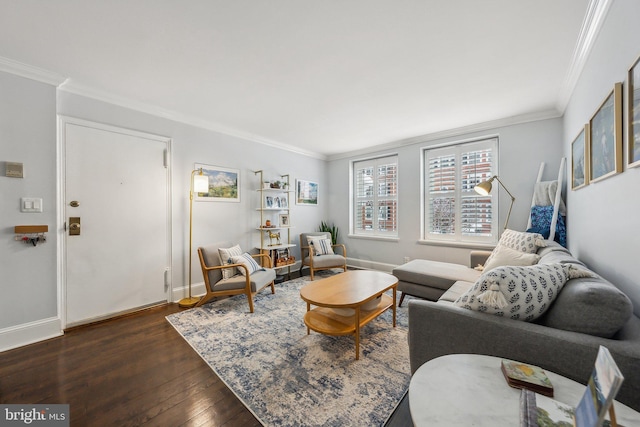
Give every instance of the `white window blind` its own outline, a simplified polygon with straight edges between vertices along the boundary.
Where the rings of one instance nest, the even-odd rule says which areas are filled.
[[[398,172],[397,155],[353,162],[353,217],[352,221],[354,234],[377,236],[397,236]]]
[[[491,177],[493,170],[497,170],[497,138],[464,143],[424,150],[425,160],[425,210],[425,239],[467,242],[493,242],[496,238],[496,226],[492,213],[497,211],[493,195],[481,196],[474,191],[475,185]]]

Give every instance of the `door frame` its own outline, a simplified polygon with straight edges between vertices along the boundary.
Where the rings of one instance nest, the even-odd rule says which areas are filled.
[[[66,330],[67,324],[66,305],[67,277],[66,264],[67,258],[66,249],[66,199],[66,125],[70,124],[80,126],[154,140],[165,144],[165,166],[167,170],[166,197],[167,220],[166,241],[167,253],[165,277],[165,296],[167,302],[171,302],[173,293],[172,274],[173,268],[172,239],[173,231],[172,204],[172,138],[79,118],[57,114],[58,135],[57,140],[57,212],[56,216],[57,230],[57,264],[58,268],[57,277],[57,308],[62,330]]]

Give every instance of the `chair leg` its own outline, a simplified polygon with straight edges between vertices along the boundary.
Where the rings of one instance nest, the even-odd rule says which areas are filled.
[[[398,307],[402,307],[401,306],[406,294],[403,292],[401,292],[401,295],[400,300],[398,304]]]
[[[275,293],[274,281],[272,281],[270,285],[271,287],[272,294],[276,294]]]
[[[311,281],[315,280],[314,279],[314,272],[313,268],[310,267],[310,273]]]
[[[253,296],[251,292],[248,292],[247,296],[250,310],[250,313],[254,313],[254,311]]]

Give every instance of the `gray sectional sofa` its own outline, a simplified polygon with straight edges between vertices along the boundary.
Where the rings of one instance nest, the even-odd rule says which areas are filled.
[[[467,270],[435,301],[413,299],[409,301],[409,337],[411,369],[413,373],[425,362],[443,355],[458,353],[484,354],[531,363],[584,384],[591,373],[599,346],[604,345],[609,349],[625,378],[617,400],[640,412],[640,301],[632,301],[614,285],[592,272],[593,277],[575,278],[568,280],[544,315],[531,323],[471,310],[455,305],[454,301],[474,284],[464,278],[478,275]],[[568,264],[587,270],[586,266],[571,255],[568,250],[553,242],[549,242],[547,247],[538,248],[539,263]],[[477,265],[479,259],[473,258],[471,265]],[[433,276],[429,271],[424,271],[425,276]],[[412,293],[421,292],[419,288]]]

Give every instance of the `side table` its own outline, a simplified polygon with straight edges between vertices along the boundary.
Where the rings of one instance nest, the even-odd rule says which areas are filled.
[[[459,426],[494,427],[499,426],[518,427],[520,416],[520,390],[508,386],[500,368],[501,358],[490,356],[466,354],[454,354],[440,357],[427,362],[414,373],[410,382],[409,397],[410,412],[415,427],[440,425],[452,427]],[[554,387],[554,399],[569,405],[576,406],[584,393],[586,386],[551,372],[545,370]],[[618,423],[627,426],[640,425],[640,413],[616,401],[615,410]]]

